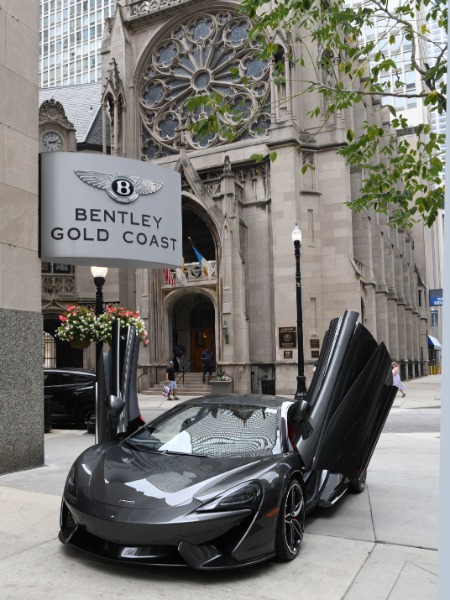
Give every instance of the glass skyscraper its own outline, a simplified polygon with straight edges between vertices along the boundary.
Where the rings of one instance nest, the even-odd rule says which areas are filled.
[[[94,82],[101,80],[101,49],[102,37],[105,19],[113,15],[116,0],[40,0],[40,33],[39,84],[41,88]]]

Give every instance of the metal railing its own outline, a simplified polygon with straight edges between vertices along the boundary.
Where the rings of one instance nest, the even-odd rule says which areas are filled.
[[[216,260],[212,260],[208,261],[211,267],[211,272],[208,278],[202,270],[198,262],[190,263],[185,264],[183,269],[171,269],[175,284],[175,287],[179,287],[185,285],[212,282],[216,282],[217,277],[216,274]],[[169,284],[163,282],[163,288],[167,288],[174,287]]]

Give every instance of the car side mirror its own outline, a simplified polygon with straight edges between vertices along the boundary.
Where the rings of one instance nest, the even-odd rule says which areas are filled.
[[[125,400],[123,397],[119,397],[114,395],[107,395],[105,401],[105,403],[107,412],[113,416],[118,416],[122,411],[125,405]]]

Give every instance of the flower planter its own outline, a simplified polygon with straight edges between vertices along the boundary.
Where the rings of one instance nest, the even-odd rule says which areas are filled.
[[[230,381],[211,381],[210,383],[211,393],[214,394],[226,394],[233,393],[233,382],[232,380]]]
[[[55,331],[55,336],[64,341],[68,341],[73,348],[85,349],[89,347],[92,339],[94,342],[107,341],[110,345],[111,339],[111,329],[114,322],[119,321],[122,329],[131,326],[136,327],[136,333],[143,342],[145,346],[148,342],[148,333],[145,329],[145,324],[138,311],[134,312],[128,311],[121,307],[106,305],[105,310],[102,314],[97,315],[93,307],[73,305],[74,306],[67,306],[67,310],[59,317],[61,324]]]
[[[90,346],[91,342],[90,340],[72,340],[69,342],[71,347],[75,349],[86,349]]]

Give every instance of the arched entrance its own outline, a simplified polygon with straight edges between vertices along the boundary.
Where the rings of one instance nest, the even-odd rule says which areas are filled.
[[[202,371],[201,356],[202,352],[209,346],[215,355],[215,308],[211,299],[203,293],[190,293],[176,301],[172,311],[172,349],[178,339],[186,349],[185,368],[196,373]]]

